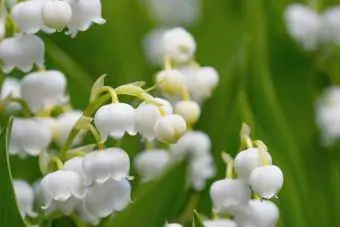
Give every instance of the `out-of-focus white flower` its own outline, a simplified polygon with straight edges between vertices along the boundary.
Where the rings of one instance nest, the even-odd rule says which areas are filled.
[[[50,130],[48,125],[43,123],[39,118],[24,119],[18,118],[14,118],[13,124],[11,132],[10,143],[10,154],[17,154],[23,157],[27,157],[27,154],[35,156],[38,156],[42,150],[46,149],[50,143],[52,139],[52,134]]]
[[[167,56],[173,60],[177,62],[186,62],[192,59],[195,53],[196,49],[196,43],[192,35],[184,29],[182,28],[176,28],[169,30],[164,33],[162,42],[164,53]]]
[[[98,184],[104,183],[110,179],[119,180],[129,177],[130,164],[130,160],[128,155],[125,151],[120,148],[107,148],[107,149],[99,151],[92,152],[86,155],[83,160],[83,170],[86,180],[85,184],[89,185],[94,182]]]
[[[212,154],[208,154],[201,156],[197,156],[190,159],[189,176],[189,181],[193,188],[194,189],[199,191],[204,189],[207,180],[211,178],[215,175],[216,171],[214,164],[214,161],[211,155]]]
[[[15,78],[10,77],[6,77],[2,85],[2,87],[0,91],[0,100],[2,100],[9,96],[13,97],[14,98],[19,98],[21,97],[20,86],[20,81]],[[21,108],[20,104],[11,102],[11,103],[8,104],[6,108],[11,112],[18,110]]]
[[[184,75],[179,71],[177,70],[163,70],[158,73],[156,77],[156,81],[158,85],[158,88],[163,92],[171,94],[181,94],[184,85],[183,80]]]
[[[241,206],[246,206],[251,197],[251,191],[248,184],[242,180],[236,179],[226,179],[222,180],[219,180],[213,183],[210,189],[210,196],[212,200],[213,205],[217,212],[222,212],[224,211],[231,212]]]
[[[101,4],[100,0],[69,0],[69,3],[71,7],[72,11],[72,16],[71,20],[68,24],[67,26],[69,31],[68,30],[67,34],[70,34],[72,38],[76,36],[79,30],[80,31],[86,31],[92,24],[93,23],[100,24],[104,24],[105,22],[101,15]]]
[[[32,34],[36,33],[41,29],[49,33],[53,32],[56,30],[46,27],[44,24],[42,20],[42,7],[44,3],[44,0],[31,0],[29,1],[25,1],[18,3],[12,8],[11,13],[12,16],[15,21],[18,25],[20,29],[20,32],[27,34]]]
[[[210,97],[215,88],[218,84],[219,80],[219,76],[217,72],[214,68],[210,67],[209,67],[208,67],[186,66],[188,67],[182,67],[180,70],[184,75],[183,79],[184,83],[188,90],[190,94],[190,98],[200,103],[206,99]]]
[[[211,146],[211,142],[209,136],[203,132],[199,131],[190,131],[181,137],[176,144],[171,145],[170,149],[173,156],[176,157],[184,157],[189,154],[192,157],[200,156],[204,156],[211,153],[210,152]]]
[[[215,219],[213,220],[208,220],[204,221],[204,223],[205,227],[237,227],[236,221],[235,223],[233,220],[219,219]]]
[[[144,37],[142,43],[144,50],[144,54],[145,54],[148,61],[152,64],[158,66],[162,66],[164,63],[164,52],[162,44],[162,38],[166,29],[162,28],[155,28],[147,33]]]
[[[97,128],[100,133],[101,138],[104,142],[108,136],[118,139],[122,138],[126,132],[131,135],[136,135],[136,126],[135,128],[136,120],[135,109],[131,106],[127,104],[123,103],[114,103],[106,105],[99,108],[96,113],[94,119],[95,124]]]
[[[279,211],[277,207],[273,202],[265,200],[250,200],[248,206],[243,210],[244,211],[239,213],[234,216],[236,222],[238,226],[246,226],[265,227],[269,227],[276,226],[279,216]]]
[[[137,172],[141,175],[143,183],[144,182],[145,182],[153,180],[157,177],[164,172],[164,171],[168,166],[170,159],[170,157],[168,151],[159,149],[155,149],[157,150],[149,150],[143,151],[136,156],[134,160],[134,162]]]
[[[257,148],[250,148],[245,150],[238,153],[234,161],[235,166],[235,170],[239,177],[243,180],[248,181],[251,173],[255,168],[261,166],[262,164],[262,157],[260,152],[262,152]],[[267,151],[265,151],[266,161],[268,164],[272,164],[272,159],[270,155]]]
[[[174,143],[178,141],[184,134],[185,133],[187,128],[185,120],[179,115],[173,114],[168,114],[170,115],[163,116],[159,118],[156,122],[154,126],[154,133],[156,138],[160,141],[168,143]]]
[[[175,223],[167,223],[167,225],[166,223],[164,227],[182,227],[182,225]]]
[[[150,14],[155,20],[161,24],[170,25],[191,25],[195,23],[200,19],[201,11],[201,0],[184,0],[186,1],[180,0],[144,0],[145,3],[150,12]]]
[[[32,188],[26,181],[15,179],[13,179],[13,184],[16,197],[19,209],[22,217],[24,218],[27,216],[33,217],[37,217],[37,212],[36,214],[33,210],[34,196],[34,192]]]
[[[49,71],[34,72],[27,75],[21,80],[21,93],[23,98],[28,104],[31,110],[35,113],[47,106],[52,107],[50,106],[58,105],[62,104],[65,96],[66,86],[67,81],[65,75],[59,71],[53,70],[47,70]]]
[[[281,188],[283,184],[284,179],[283,174],[280,168],[276,166],[272,165],[268,165],[264,166],[261,166],[254,169],[251,173],[249,180],[251,186],[254,191],[254,192],[258,193],[261,197],[266,199],[270,199],[276,195]]]
[[[82,177],[77,172],[68,170],[58,170],[47,175],[41,180],[40,187],[43,204],[42,208],[48,212],[46,213],[50,213],[57,210],[61,212],[66,215],[70,215],[77,205],[85,196],[85,190],[83,186]]]
[[[326,89],[320,97],[316,103],[316,122],[319,128],[324,145],[331,145],[339,139],[340,139],[340,87],[333,86]]]
[[[72,12],[71,8],[69,4],[66,0],[48,0],[43,3],[41,11],[42,20],[45,25],[49,27],[53,28],[57,30],[61,30],[64,29],[71,20],[72,16]]]
[[[54,129],[54,134],[56,142],[61,146],[66,142],[68,136],[72,129],[80,118],[82,117],[82,113],[81,111],[73,110],[74,111],[66,112],[57,117]],[[78,145],[82,143],[84,135],[84,131],[82,129],[75,138],[72,145]]]
[[[318,48],[320,39],[320,31],[322,24],[320,15],[310,7],[297,3],[293,3],[286,8],[285,13],[285,19],[288,32],[291,37],[297,42],[302,45],[303,48],[307,50],[314,50]]]
[[[118,180],[110,179],[102,184],[96,184],[87,189],[85,200],[84,198],[84,205],[87,211],[94,216],[99,218],[103,218],[111,214],[115,211],[121,211],[130,203],[131,199],[131,186],[129,182],[125,179]]]
[[[27,72],[31,70],[34,64],[42,68],[44,65],[44,58],[45,46],[43,41],[38,37],[34,35],[19,35],[9,38],[3,39],[0,43],[0,58],[3,62],[3,69],[4,73],[8,73],[16,67],[23,71],[23,72]]]
[[[148,140],[153,140],[155,137],[154,133],[153,128],[156,122],[162,115],[161,111],[165,114],[172,114],[173,110],[171,105],[167,100],[159,98],[155,98],[155,100],[163,104],[164,105],[159,107],[152,104],[141,103],[137,108],[136,111],[136,129],[142,136]]]
[[[323,12],[322,17],[321,37],[323,41],[328,43],[329,42],[340,45],[340,6],[336,6],[336,7],[329,8]]]
[[[181,101],[176,104],[175,109],[175,113],[182,116],[186,121],[189,125],[191,125],[197,122],[200,116],[201,110],[201,109],[198,103],[190,100],[186,101]]]

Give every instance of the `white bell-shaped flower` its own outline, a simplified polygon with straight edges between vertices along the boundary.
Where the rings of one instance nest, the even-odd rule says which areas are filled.
[[[87,210],[91,214],[96,217],[103,218],[115,212],[116,211],[120,211],[124,209],[131,201],[131,186],[129,181],[125,179],[118,180],[111,179],[101,184],[96,184],[88,188],[84,202]]]
[[[251,186],[254,192],[258,193],[261,197],[266,199],[270,199],[276,195],[281,188],[283,184],[284,180],[283,174],[280,168],[276,166],[272,165],[267,165],[265,166],[261,166],[254,169],[251,173],[249,180]]]
[[[208,220],[204,221],[204,223],[205,227],[237,227],[236,221],[235,223],[233,220],[219,219],[215,219],[213,220]]]
[[[42,20],[42,7],[44,3],[44,0],[31,0],[29,1],[24,1],[17,4],[12,8],[11,13],[12,16],[15,21],[18,25],[20,29],[20,32],[27,34],[34,34],[38,32],[42,29],[43,30],[49,33],[53,32],[55,30],[53,29],[47,28],[44,24]]]
[[[27,216],[33,217],[37,217],[37,212],[36,214],[33,210],[34,197],[34,193],[33,189],[26,181],[15,179],[13,179],[13,184],[17,202],[22,217],[24,218]]]
[[[225,211],[229,212],[236,208],[236,209],[241,206],[246,206],[251,198],[251,191],[249,185],[245,182],[241,180],[237,179],[225,179],[223,180],[219,180],[213,183],[210,189],[210,196],[212,200],[213,205],[217,212],[221,212]]]
[[[246,181],[248,181],[251,173],[255,168],[261,166],[263,161],[262,158],[261,151],[257,148],[250,148],[243,151],[239,152],[235,158],[234,163],[236,172],[240,178]],[[270,164],[272,163],[272,159],[270,155],[267,151],[265,151],[266,161],[269,165]]]
[[[71,7],[67,1],[65,0],[47,0],[47,1],[43,3],[41,13],[43,23],[47,26],[53,28],[57,30],[61,30],[65,28],[71,20],[72,18],[72,12]]]
[[[198,103],[194,101],[189,100],[187,101],[181,101],[176,104],[175,109],[175,113],[182,116],[186,121],[189,125],[191,125],[197,122],[199,118],[201,113],[201,109]]]
[[[111,178],[115,180],[120,180],[129,177],[130,165],[130,160],[128,155],[123,149],[119,148],[107,148],[107,149],[99,151],[92,152],[86,155],[83,160],[83,170],[86,180],[85,184],[89,185],[94,182],[98,184],[104,183]]]
[[[54,129],[54,133],[55,139],[58,145],[62,146],[66,141],[68,136],[72,129],[80,118],[82,117],[82,113],[81,111],[73,110],[74,111],[66,112],[62,114],[56,118],[56,123]],[[73,141],[72,145],[78,145],[82,143],[85,131],[81,130],[78,134]]]
[[[2,100],[8,97],[19,98],[21,97],[20,86],[20,81],[15,78],[10,77],[6,77],[2,85],[0,92],[0,100]],[[16,111],[21,109],[21,108],[20,104],[11,102],[7,104],[6,109],[7,110],[10,112]]]
[[[164,53],[162,43],[162,38],[166,29],[162,28],[155,28],[147,33],[144,37],[143,40],[143,47],[144,51],[143,51],[145,55],[147,60],[152,64],[158,66],[162,66],[164,63]]]
[[[143,151],[136,156],[134,160],[134,162],[137,172],[141,175],[143,183],[144,182],[145,182],[153,180],[163,173],[170,163],[170,156],[168,151],[159,149],[155,149],[157,150],[149,150]]]
[[[304,49],[309,50],[314,50],[318,48],[320,39],[321,20],[320,15],[310,7],[297,3],[293,3],[286,8],[285,13],[285,19],[288,32],[291,37],[297,42],[301,44]]]
[[[58,170],[47,175],[41,180],[40,187],[43,204],[42,208],[48,212],[46,213],[50,213],[57,210],[61,212],[66,215],[70,215],[77,205],[85,196],[85,190],[83,186],[82,177],[77,172],[68,170]]]
[[[197,156],[193,158],[190,159],[189,174],[189,181],[193,189],[197,190],[199,191],[204,189],[206,184],[206,181],[211,178],[215,175],[216,171],[213,158],[210,153],[202,156]]]
[[[210,97],[213,91],[218,84],[219,80],[219,75],[217,71],[212,67],[204,67],[186,66],[188,67],[183,67],[179,70],[184,74],[185,74],[184,79],[184,83],[188,90],[192,99],[200,103],[206,99]]]
[[[86,31],[92,24],[93,23],[100,24],[104,24],[105,22],[101,15],[101,1],[99,0],[69,0],[69,3],[71,7],[72,12],[72,16],[71,20],[68,24],[67,26],[68,30],[67,34],[70,34],[72,38],[76,36],[79,30],[80,31]]]
[[[85,223],[88,223],[94,225],[92,226],[97,226],[100,222],[101,219],[99,217],[95,216],[91,213],[88,210],[86,206],[84,201],[80,202],[76,208],[76,212]]]
[[[155,98],[155,100],[163,104],[163,106],[158,107],[152,104],[141,103],[137,108],[136,111],[136,129],[142,136],[148,140],[153,140],[155,137],[154,133],[153,128],[156,122],[162,115],[161,111],[166,114],[172,114],[173,110],[171,105],[167,100],[158,98]]]
[[[273,202],[266,200],[250,200],[248,206],[243,210],[244,211],[239,213],[234,216],[235,219],[234,219],[238,226],[244,226],[265,227],[271,227],[276,226],[277,222],[279,218],[279,210],[277,206]]]
[[[11,132],[10,143],[10,154],[17,154],[22,157],[26,157],[27,155],[38,156],[42,150],[46,149],[49,145],[52,139],[52,134],[50,130],[48,125],[43,123],[39,118],[24,119],[20,118],[14,118],[13,124]]]
[[[183,82],[183,78],[184,76],[180,71],[176,70],[163,70],[158,73],[156,77],[156,81],[158,85],[158,88],[163,92],[171,94],[179,94],[182,92],[184,84]]]
[[[187,128],[185,120],[179,115],[174,114],[170,114],[170,115],[163,116],[157,120],[154,126],[154,133],[156,138],[160,141],[168,143],[175,143],[183,136],[186,131]]]
[[[211,142],[209,137],[206,133],[199,131],[190,131],[185,134],[178,140],[176,144],[171,145],[170,150],[173,156],[176,157],[180,157],[178,158],[184,157],[188,154],[192,157],[200,156],[204,156],[210,153],[211,147]]]
[[[34,35],[17,35],[17,36],[5,39],[0,42],[0,58],[3,63],[3,69],[4,73],[8,73],[16,67],[24,72],[28,72],[32,69],[34,64],[42,68],[44,65],[44,58],[45,46],[43,41],[38,37]]]
[[[95,124],[97,128],[100,133],[101,138],[104,142],[108,136],[112,137],[116,139],[120,139],[124,136],[125,132],[131,135],[136,135],[136,118],[135,109],[131,106],[127,104],[123,103],[114,103],[106,105],[99,108],[96,113],[94,119]]]
[[[65,75],[59,71],[53,70],[47,70],[49,71],[34,72],[27,75],[22,79],[21,84],[21,93],[23,98],[28,104],[31,110],[35,113],[47,106],[59,105],[63,103],[65,97],[66,85],[67,81]]]
[[[330,42],[336,44],[340,44],[340,6],[335,6],[337,7],[332,7],[324,11],[324,12],[322,16],[322,28],[321,26],[322,37],[323,41],[328,43]]]
[[[182,227],[182,225],[175,223],[167,223],[167,225],[166,223],[164,227]]]
[[[177,62],[186,62],[192,59],[195,53],[196,49],[196,43],[192,35],[182,28],[175,28],[170,30],[169,30],[164,33],[162,42],[165,55],[169,57],[173,60]]]

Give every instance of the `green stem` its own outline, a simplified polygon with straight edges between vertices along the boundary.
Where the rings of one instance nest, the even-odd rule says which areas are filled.
[[[8,105],[6,104],[13,102],[13,103],[17,103],[21,106],[23,111],[24,117],[28,118],[32,116],[32,114],[28,105],[27,102],[20,98],[15,98],[12,97],[4,99],[2,103],[0,103],[0,112]]]
[[[64,166],[62,161],[57,157],[54,157],[50,160],[53,161],[55,163],[58,169],[58,170],[63,169]]]
[[[188,222],[188,221],[192,219],[194,209],[195,209],[198,203],[200,198],[200,194],[198,192],[194,192],[191,196],[187,205],[185,209],[178,219],[178,222],[184,224]]]
[[[91,124],[90,123],[89,128],[90,131],[97,143],[98,149],[101,150],[105,149],[105,146],[101,139],[100,135],[97,129]]]

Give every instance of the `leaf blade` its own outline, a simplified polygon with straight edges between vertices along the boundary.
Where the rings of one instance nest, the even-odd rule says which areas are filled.
[[[200,217],[199,216],[199,215],[196,210],[194,211],[193,220],[192,227],[205,227],[205,226]]]

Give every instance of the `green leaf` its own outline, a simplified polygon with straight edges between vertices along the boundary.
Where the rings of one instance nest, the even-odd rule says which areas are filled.
[[[11,173],[8,152],[8,146],[10,131],[11,133],[12,120],[9,120],[6,129],[1,132],[0,139],[0,186],[0,226],[7,227],[23,227],[25,226],[24,222],[21,217],[19,210],[17,206],[15,195],[12,182],[12,177]]]
[[[205,227],[205,226],[202,221],[200,217],[199,216],[199,215],[195,209],[194,213],[192,227]]]
[[[90,101],[92,101],[96,98],[97,92],[99,89],[105,85],[105,79],[107,75],[108,74],[104,74],[98,78],[94,83],[91,90]]]
[[[142,185],[137,194],[135,201],[130,206],[120,213],[115,216],[113,220],[103,226],[122,227],[138,227],[142,226],[153,227],[162,227],[171,213],[173,208],[175,207],[178,201],[177,200],[184,191],[185,186],[186,166],[187,162],[185,161],[175,165],[166,172],[158,181],[146,185]]]

